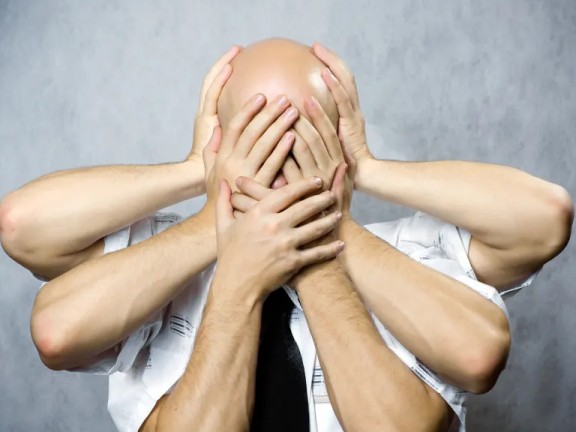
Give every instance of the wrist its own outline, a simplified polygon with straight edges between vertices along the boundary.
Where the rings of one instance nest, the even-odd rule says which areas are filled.
[[[349,210],[342,210],[342,217],[339,223],[335,229],[334,228],[334,233],[335,237],[341,240],[345,241],[344,238],[346,233],[351,226],[357,225],[356,221],[353,218]]]
[[[341,266],[338,257],[337,257],[330,260],[308,266],[302,269],[294,276],[290,282],[290,286],[300,295],[309,291],[308,287],[313,291],[317,289],[328,277],[336,272]]]
[[[355,189],[365,192],[370,189],[371,180],[374,178],[374,173],[378,171],[379,161],[368,154],[364,157],[358,158],[356,160],[357,167],[354,181],[354,185]]]
[[[183,161],[175,163],[176,169],[177,169],[184,180],[185,187],[183,192],[185,196],[185,199],[190,199],[202,195],[205,191],[204,166],[202,160],[199,160],[193,156]]]
[[[262,305],[264,300],[264,290],[253,286],[247,287],[238,282],[238,277],[229,277],[218,272],[218,267],[211,285],[209,293],[209,300],[211,304],[221,310],[241,312],[244,311],[248,312],[259,309]],[[217,264],[222,268],[222,262]]]
[[[215,204],[212,200],[208,199],[200,210],[197,215],[203,224],[214,229],[215,233],[216,221],[216,215]]]

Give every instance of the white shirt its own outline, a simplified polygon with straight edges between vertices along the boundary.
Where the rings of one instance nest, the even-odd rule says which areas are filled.
[[[215,270],[215,263],[194,277],[176,298],[122,342],[119,352],[94,364],[71,370],[109,375],[108,411],[120,432],[136,432],[153,409],[158,399],[172,390],[183,373],[190,358],[196,334],[200,324],[208,290]],[[503,299],[531,284],[537,272],[530,276],[524,283],[500,294],[492,287],[478,281],[468,259],[468,250],[471,236],[469,232],[419,212],[412,216],[389,222],[366,225],[367,229],[413,259],[455,279],[497,305],[509,316]],[[341,432],[342,430],[331,406],[311,334],[297,296],[291,288],[284,286],[296,306],[291,319],[290,328],[302,355],[308,393],[310,420],[310,432]],[[376,325],[386,344],[414,373],[442,396],[456,414],[450,431],[465,432],[466,392],[444,382],[412,354],[373,316]],[[110,253],[143,241],[179,222],[182,217],[172,213],[157,213],[105,237],[105,253]]]

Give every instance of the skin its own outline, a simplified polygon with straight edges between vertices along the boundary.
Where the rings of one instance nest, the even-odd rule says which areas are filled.
[[[373,158],[367,147],[363,120],[353,76],[342,60],[317,43],[313,52],[329,67],[321,71],[322,78],[333,95],[339,109],[338,138],[356,172],[355,187],[384,199],[423,211],[467,230],[472,234],[469,258],[479,280],[501,290],[516,285],[562,251],[568,241],[573,217],[573,203],[563,188],[512,168],[479,163],[454,161],[418,162],[379,161]],[[343,221],[338,230],[339,237],[347,243],[347,250],[342,256],[343,264],[370,309],[401,343],[446,381],[474,393],[483,393],[491,389],[505,365],[510,347],[510,334],[507,320],[502,310],[459,282],[410,259],[388,244],[371,234],[355,221],[345,208]],[[332,123],[325,113],[308,108],[308,114],[317,130],[329,129]],[[297,158],[299,149],[295,146],[293,152]],[[283,170],[290,168],[288,159]]]
[[[358,175],[351,178],[357,188],[388,200],[416,208],[468,229],[473,235],[469,257],[480,279],[499,287],[519,279],[561,251],[569,236],[572,203],[563,189],[512,169],[452,161],[419,164],[373,160],[367,148],[353,77],[337,57],[315,45],[314,50],[282,41],[267,41],[257,48],[248,47],[233,62],[234,74],[227,65],[239,52],[234,48],[219,61],[206,77],[197,118],[193,148],[184,162],[152,167],[117,166],[60,172],[39,179],[10,194],[0,204],[0,239],[8,254],[31,270],[53,281],[44,286],[33,309],[32,335],[45,364],[58,370],[86,363],[115,345],[143,322],[148,311],[158,310],[177,294],[188,277],[216,257],[216,229],[214,225],[214,191],[209,191],[209,202],[200,214],[139,245],[102,257],[102,237],[155,210],[204,191],[204,165],[198,160],[203,148],[208,185],[218,184],[209,180],[219,147],[233,125],[232,118],[249,95],[236,96],[240,89],[267,94],[269,101],[284,90],[303,115],[296,121],[277,124],[276,136],[287,141],[277,146],[290,152],[280,174],[261,158],[278,149],[273,145],[255,145],[260,136],[251,136],[251,152],[220,159],[219,178],[230,180],[241,175],[277,180],[263,186],[269,190],[295,178],[296,168],[305,166],[321,174],[326,190],[341,163],[337,156],[319,160],[321,152],[304,120],[308,118],[316,129],[323,129],[305,100],[311,93],[318,99],[348,156],[348,165],[358,167]],[[491,387],[501,368],[509,347],[509,331],[497,309],[485,310],[486,301],[478,296],[463,299],[471,290],[416,266],[384,242],[371,237],[351,217],[343,205],[343,221],[335,234],[347,242],[346,252],[332,266],[345,269],[363,299],[401,342],[436,368],[443,368],[447,380],[479,392]],[[362,430],[362,419],[354,419],[347,397],[354,389],[338,389],[337,383],[347,374],[346,363],[331,363],[338,347],[325,344],[330,326],[342,324],[322,319],[321,306],[336,295],[346,299],[346,311],[335,308],[331,313],[349,313],[352,318],[341,331],[345,342],[367,339],[370,353],[365,361],[402,370],[374,339],[374,335],[350,289],[350,282],[339,275],[335,293],[327,289],[306,301],[307,316],[329,381],[331,399],[341,422],[354,430]],[[399,373],[399,387],[420,396],[415,414],[430,431],[443,422],[446,410],[438,395],[407,373]],[[253,87],[266,82],[241,83],[242,69],[251,65],[264,53],[282,52],[290,61],[274,70],[277,78],[260,89]],[[204,335],[232,332],[244,324],[255,330],[254,307],[237,314],[237,322],[223,323],[215,311]],[[483,342],[473,346],[475,363],[448,349],[463,340]],[[467,324],[463,315],[478,308],[482,310],[467,321],[473,333],[441,331],[454,323]],[[252,365],[254,332],[247,335],[246,351],[238,359],[240,368]],[[231,353],[238,348],[231,344],[212,354],[230,366]],[[198,391],[178,391],[182,401],[198,401]],[[168,410],[165,421],[181,421],[182,410]],[[248,379],[240,396],[249,407],[251,384]],[[269,126],[288,109],[288,105],[277,106]],[[500,177],[506,180],[509,195],[504,194],[499,182],[485,182]],[[391,421],[402,421],[394,405],[390,405]],[[474,204],[460,198],[473,191],[478,198]],[[209,400],[221,408],[228,402],[213,395]],[[432,305],[433,312],[421,317],[423,304]],[[135,306],[121,312],[115,306],[120,302]],[[165,397],[149,418],[155,422]],[[263,199],[244,190],[243,194],[257,202]],[[297,288],[306,297],[306,279]],[[166,267],[157,265],[157,256],[164,256]],[[414,273],[414,280],[401,279],[403,273]],[[331,69],[337,80],[332,82],[324,64]],[[384,290],[377,280],[392,280]],[[438,189],[443,190],[442,199],[433,200]],[[90,201],[85,199],[85,190],[94,191]],[[332,139],[322,138],[326,148],[332,146]],[[46,217],[36,220],[27,216],[41,213]],[[87,321],[73,310],[86,311]],[[239,429],[246,416],[237,415]],[[446,343],[435,353],[435,342]],[[326,276],[318,266],[318,281]],[[206,350],[215,349],[205,337]],[[521,231],[526,226],[546,229]],[[124,287],[111,293],[107,286]],[[294,81],[294,76],[307,76],[306,80]],[[353,362],[351,353],[339,353]],[[448,312],[446,321],[435,320]],[[482,323],[482,329],[473,328],[473,323]],[[196,366],[208,363],[203,356]],[[213,146],[205,146],[210,135]],[[214,376],[208,368],[203,376]],[[257,76],[255,70],[243,76]],[[95,219],[103,207],[108,210]],[[511,223],[519,218],[526,224]],[[242,184],[231,184],[238,191]],[[47,205],[62,201],[62,206]],[[403,321],[398,311],[406,312]]]
[[[445,429],[451,417],[446,405],[439,395],[420,381],[384,344],[340,263],[333,260],[331,266],[312,271],[297,284],[311,296],[305,295],[307,317],[315,323],[311,327],[322,359],[327,358],[325,366],[333,378],[329,379],[331,400],[343,400],[336,407],[340,421],[350,430],[373,430],[375,423],[387,430],[401,430],[428,431]],[[217,308],[212,309],[209,301],[203,320],[203,327],[187,370],[173,393],[160,400],[148,418],[142,430],[148,431],[190,427],[212,430],[244,430],[248,427],[253,397],[253,375],[258,321],[253,316],[254,304],[249,302],[248,307],[234,309],[234,319],[216,315]],[[280,191],[313,176],[332,179],[338,177],[342,184],[344,177],[343,155],[337,143],[328,141],[333,157],[311,123],[301,116],[290,131],[295,135],[294,157],[302,162],[303,171],[299,170],[297,179],[287,170],[290,185],[275,190]],[[238,283],[238,271],[232,271],[228,283],[222,283],[215,278],[214,286],[233,295],[231,302],[243,304],[252,297],[239,287],[258,286],[257,282],[265,277],[260,273],[248,283]],[[241,214],[235,214],[235,223],[246,221],[257,206],[276,192],[269,186],[267,197]],[[262,184],[248,177],[239,177],[236,189],[247,191]],[[254,254],[254,245],[241,254],[248,241],[244,239],[233,248],[235,258]],[[350,377],[354,372],[358,382],[368,383],[368,387],[350,386],[341,387],[336,383]],[[324,344],[335,328],[342,334],[342,344]],[[243,260],[238,265],[239,269],[265,269],[271,266],[267,263],[248,265]],[[238,75],[256,76],[238,66],[247,50],[235,60],[234,68]],[[221,392],[222,388],[233,386],[240,372],[247,370],[234,392]],[[222,340],[221,334],[235,335],[238,331],[238,337],[228,338],[229,343],[213,344],[212,340]],[[326,245],[338,240],[334,237],[326,237],[312,245]],[[273,51],[276,60],[289,57],[279,49]],[[326,320],[329,314],[333,316],[349,316],[350,320]],[[230,196],[230,213],[235,200],[244,195],[236,193]],[[314,295],[311,286],[324,289],[321,296]],[[345,302],[325,301],[344,294]],[[309,59],[310,52],[297,46],[300,53]],[[359,344],[366,352],[366,356],[357,356]],[[247,238],[255,237],[263,225],[259,222],[257,230]],[[223,376],[217,372],[223,368],[232,372]],[[219,265],[219,269],[234,269],[234,264],[225,266]],[[338,200],[337,194],[332,190],[328,196]],[[381,391],[393,385],[398,391]],[[230,124],[222,120],[222,126],[225,131]],[[337,275],[326,279],[326,271]],[[357,410],[360,405],[366,406],[369,410]],[[304,148],[309,157],[301,157]],[[240,64],[254,66],[254,61]],[[288,93],[293,89],[276,89]],[[266,44],[261,44],[259,49],[268,48]],[[271,51],[266,49],[258,58]],[[293,76],[291,83],[299,85]],[[260,86],[251,91],[263,91]],[[358,416],[361,411],[370,415]],[[221,102],[219,111],[225,110]],[[269,99],[276,94],[270,91]],[[330,360],[339,357],[335,364]],[[283,40],[279,46],[287,46]],[[243,325],[248,331],[240,331]],[[405,416],[407,409],[412,415]],[[257,302],[257,311],[262,305]],[[235,407],[230,415],[230,406]],[[230,102],[234,99],[229,92]],[[223,361],[215,363],[215,358]]]

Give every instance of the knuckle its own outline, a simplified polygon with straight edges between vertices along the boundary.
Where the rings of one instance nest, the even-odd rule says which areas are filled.
[[[257,222],[257,221],[261,220],[262,216],[262,211],[260,206],[254,206],[251,210],[249,214],[252,219]]]
[[[264,232],[268,234],[275,234],[278,232],[279,228],[279,224],[277,220],[272,219],[268,219],[262,224]]]
[[[229,125],[229,129],[233,132],[235,133],[239,133],[242,129],[243,117],[239,116],[241,115],[235,115],[231,120]]]
[[[295,244],[295,240],[290,236],[286,236],[281,239],[281,246],[283,250],[289,250],[293,249]]]
[[[300,255],[296,253],[295,253],[288,255],[286,258],[286,262],[287,266],[291,269],[296,269],[302,266],[302,259]]]

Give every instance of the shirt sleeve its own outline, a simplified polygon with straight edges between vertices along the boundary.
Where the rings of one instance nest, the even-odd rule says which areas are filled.
[[[70,369],[68,371],[108,375],[118,371],[124,372],[131,368],[141,351],[146,348],[162,329],[164,310],[159,310],[125,339],[114,349],[102,353],[95,362]],[[141,242],[165,230],[182,220],[181,216],[174,213],[166,213],[158,212],[121,229],[104,237],[104,254],[112,253]]]

